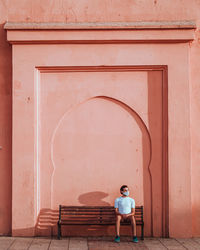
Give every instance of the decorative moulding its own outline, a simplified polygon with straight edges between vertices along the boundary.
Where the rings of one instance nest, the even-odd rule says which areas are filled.
[[[4,27],[7,31],[7,39],[11,44],[63,44],[76,43],[80,44],[87,43],[85,44],[106,43],[169,43],[188,42],[194,40],[194,31],[196,27],[195,22],[191,21],[185,21],[167,22],[161,21],[163,22],[124,22],[102,23],[10,23],[6,23]]]
[[[146,22],[148,21],[142,22],[103,22],[73,23],[17,23],[7,22],[4,27],[5,29],[10,30],[14,30],[18,29],[22,30],[26,29],[33,30],[42,30],[61,29],[68,30],[73,29],[71,30],[78,29],[84,30],[91,29],[104,29],[102,30],[109,29],[162,29],[195,29],[196,25],[194,21],[189,20],[191,21],[185,20],[187,21],[152,21]]]

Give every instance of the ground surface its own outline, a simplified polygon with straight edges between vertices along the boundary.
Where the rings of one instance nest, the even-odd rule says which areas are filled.
[[[65,250],[63,249],[72,250],[96,250],[119,249],[123,250],[142,249],[152,249],[150,250],[165,249],[175,250],[182,249],[196,249],[200,250],[200,238],[186,239],[175,239],[153,238],[145,238],[145,240],[138,243],[132,243],[131,238],[127,237],[123,237],[120,243],[113,242],[113,238],[107,237],[90,237],[86,238],[76,237],[63,238],[62,240],[53,239],[49,238],[28,238],[6,237],[0,237],[0,250],[48,250]]]

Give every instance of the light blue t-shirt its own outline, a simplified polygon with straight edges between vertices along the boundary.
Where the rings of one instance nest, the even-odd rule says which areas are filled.
[[[129,197],[120,197],[115,200],[115,204],[114,207],[117,208],[118,208],[120,214],[127,214],[131,213],[132,208],[135,208],[135,203],[134,199],[133,199]]]

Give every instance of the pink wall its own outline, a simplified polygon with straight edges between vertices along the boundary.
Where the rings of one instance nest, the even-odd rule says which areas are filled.
[[[199,196],[200,184],[199,179],[200,181],[200,170],[199,166],[200,160],[200,136],[199,132],[200,120],[199,116],[200,106],[200,84],[199,86],[200,78],[200,65],[199,61],[200,53],[200,34],[198,29],[196,32],[196,40],[191,44],[190,59],[190,70],[191,82],[190,86],[191,106],[190,105],[191,111],[191,170],[192,192],[192,207],[193,215],[192,219],[193,223],[193,236],[200,236],[200,200]]]
[[[173,2],[166,0],[152,0],[148,1],[144,0],[97,0],[93,1],[87,0],[69,0],[55,1],[43,0],[42,2],[38,0],[20,0],[22,1],[15,0],[3,1],[2,5],[7,6],[6,10],[8,17],[8,21],[13,22],[86,22],[111,22],[150,21],[155,21],[162,20],[166,21],[171,20],[196,20],[200,17],[199,10],[199,0],[191,0],[189,4],[187,0],[174,0]]]
[[[0,141],[2,148],[0,154],[0,234],[8,234],[11,230],[11,202],[12,198],[11,191],[11,160],[12,156],[11,147],[11,130],[12,126],[11,113],[12,100],[11,99],[11,80],[12,76],[11,57],[11,47],[6,40],[6,33],[3,28],[4,22],[68,22],[123,22],[146,21],[156,21],[195,20],[197,27],[195,40],[190,44],[188,52],[189,63],[184,70],[189,71],[190,76],[188,92],[182,93],[182,89],[181,84],[178,88],[176,94],[180,93],[187,98],[189,95],[190,103],[186,102],[186,111],[191,119],[183,124],[178,124],[173,128],[170,122],[174,123],[176,116],[169,121],[169,130],[176,128],[171,132],[177,135],[179,128],[186,129],[184,134],[182,143],[184,143],[184,136],[190,136],[189,140],[192,142],[188,146],[191,158],[188,158],[188,168],[185,173],[181,172],[181,158],[184,152],[180,150],[176,157],[169,159],[169,165],[177,166],[177,171],[180,175],[169,175],[170,180],[171,196],[169,198],[172,207],[176,205],[174,199],[181,199],[180,204],[185,205],[189,211],[192,207],[192,233],[184,232],[188,235],[195,236],[200,236],[200,200],[199,196],[200,188],[199,184],[200,172],[199,166],[200,164],[199,148],[200,142],[199,130],[200,124],[199,112],[200,108],[200,90],[199,86],[200,72],[200,67],[199,58],[200,54],[199,35],[200,14],[199,10],[200,4],[198,0],[188,1],[174,0],[172,5],[171,1],[165,0],[140,1],[126,0],[106,1],[108,0],[91,1],[73,0],[58,1],[14,0],[10,1],[2,0],[0,3],[0,71]],[[180,223],[185,213],[181,214],[171,215],[173,218],[177,217],[177,221],[170,221],[172,228],[172,235],[177,235],[177,228],[172,225]],[[184,175],[191,175],[191,182],[185,183],[189,186],[187,196],[184,196],[182,188],[185,181]],[[178,103],[174,102],[169,105],[172,110]],[[173,193],[173,190],[180,190],[179,195]],[[184,200],[191,196],[191,203]],[[179,183],[180,177],[182,174],[182,184]],[[173,92],[169,96],[173,98]]]

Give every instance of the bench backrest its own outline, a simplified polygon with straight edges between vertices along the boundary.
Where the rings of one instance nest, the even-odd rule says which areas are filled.
[[[94,224],[98,225],[99,224],[103,224],[107,225],[116,223],[115,222],[115,211],[114,207],[110,206],[66,206],[60,205],[59,208],[59,221],[63,224],[86,224],[90,225]],[[137,224],[143,223],[143,206],[136,206],[135,211],[135,217]]]

